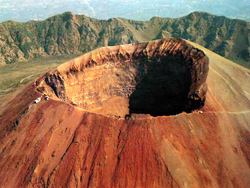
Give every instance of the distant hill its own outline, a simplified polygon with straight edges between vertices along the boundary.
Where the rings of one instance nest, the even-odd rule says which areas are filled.
[[[134,43],[167,37],[184,38],[199,44],[227,58],[236,58],[250,62],[250,23],[245,21],[234,19],[230,19],[223,16],[217,16],[203,12],[194,12],[186,16],[177,19],[154,17],[145,22],[121,18],[115,18],[107,20],[100,20],[91,18],[84,15],[75,15],[71,12],[65,12],[65,13],[51,17],[43,21],[33,21],[22,23],[10,21],[4,22],[0,24],[0,64],[13,63],[36,57],[41,57],[50,55],[71,54],[89,51],[101,46],[108,46],[130,43]]]

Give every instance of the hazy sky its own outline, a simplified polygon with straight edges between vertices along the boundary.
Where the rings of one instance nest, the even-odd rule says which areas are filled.
[[[149,20],[152,16],[169,17],[178,17],[186,15],[194,11],[203,11],[218,15],[223,15],[232,18],[244,19],[250,21],[250,0],[0,0],[0,22],[8,20],[20,21],[21,22],[32,20],[38,20],[45,19],[56,14],[60,14],[66,11],[71,11],[77,14],[84,14],[88,16],[103,19],[108,19],[114,17],[121,17],[139,20]]]

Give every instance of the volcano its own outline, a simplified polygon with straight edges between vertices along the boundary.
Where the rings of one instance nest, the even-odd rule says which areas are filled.
[[[247,187],[250,183],[250,126],[250,77],[250,71],[225,59],[218,55],[198,45],[182,39],[167,38],[159,40],[135,44],[99,48],[63,64],[34,81],[8,101],[0,111],[0,168],[1,187],[197,187]]]

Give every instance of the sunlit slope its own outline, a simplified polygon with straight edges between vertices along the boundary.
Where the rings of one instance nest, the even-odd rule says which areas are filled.
[[[250,106],[249,102],[250,98],[250,70],[243,67],[234,63],[203,47],[197,44],[188,41],[193,45],[198,48],[204,51],[207,56],[209,57],[210,63],[209,75],[207,80],[210,94],[216,96],[217,100],[221,103],[221,109],[224,111],[229,111],[233,112],[242,111],[250,111]]]

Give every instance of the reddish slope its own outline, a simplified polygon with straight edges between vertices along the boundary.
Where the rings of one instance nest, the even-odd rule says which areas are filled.
[[[90,187],[227,187],[247,187],[250,183],[250,153],[249,149],[250,129],[250,87],[250,71],[234,64],[208,50],[203,49],[210,60],[210,69],[207,80],[208,86],[207,100],[203,109],[204,114],[200,114],[195,111],[191,113],[184,113],[174,116],[163,116],[153,117],[149,115],[134,114],[129,118],[121,118],[90,112],[74,106],[54,96],[48,101],[42,100],[37,104],[30,105],[41,93],[37,92],[35,86],[30,85],[1,110],[0,168],[1,187]],[[66,64],[58,69],[69,66]],[[80,58],[74,61],[79,62]]]

